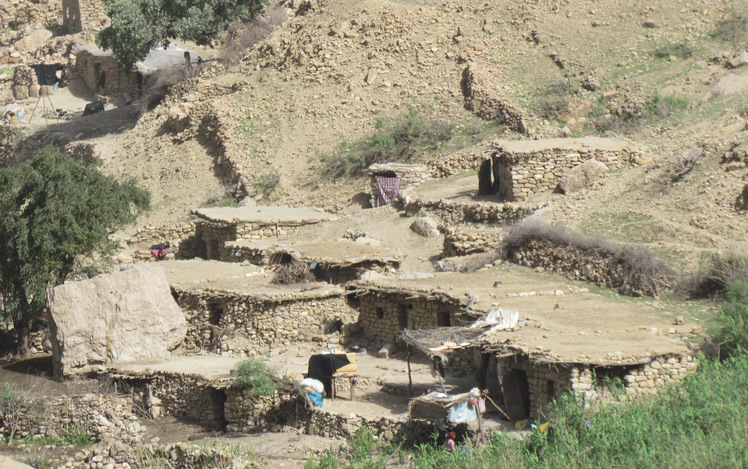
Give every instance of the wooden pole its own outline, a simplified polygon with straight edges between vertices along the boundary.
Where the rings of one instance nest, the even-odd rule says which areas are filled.
[[[409,343],[407,346],[407,363],[408,373],[409,385],[408,389],[409,391],[409,395],[412,396],[413,395],[412,386],[412,382],[411,361],[411,346]]]

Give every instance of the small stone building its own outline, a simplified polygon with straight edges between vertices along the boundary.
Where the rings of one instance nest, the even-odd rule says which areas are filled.
[[[109,25],[110,21],[106,13],[103,0],[62,0],[62,10],[63,26],[70,35],[84,31],[88,32],[90,31],[95,32],[100,30]]]
[[[413,164],[387,163],[385,164],[377,164],[371,165],[368,169],[368,173],[370,177],[371,193],[371,203],[373,207],[378,207],[390,204],[402,190],[416,186],[431,178],[431,170],[425,165]]]
[[[494,150],[492,158],[496,192],[501,199],[523,201],[538,193],[553,191],[566,171],[590,159],[594,159],[603,163],[610,169],[620,167],[628,163],[638,161],[640,150],[632,148],[625,142],[612,139],[587,137],[581,138],[511,141],[497,141],[493,143]]]
[[[344,239],[319,242],[296,242],[278,243],[273,239],[263,239],[259,240],[239,240],[226,242],[221,252],[221,262],[248,262],[255,265],[266,266],[287,263],[293,259],[306,263],[318,278],[334,284],[342,284],[359,278],[364,272],[373,271],[382,273],[397,271],[404,257],[401,253]]]
[[[76,58],[74,73],[81,78],[92,93],[99,93],[103,90],[106,95],[129,95],[136,98],[144,88],[144,77],[139,71],[125,72],[111,53],[90,49],[78,45],[75,50]]]
[[[299,227],[323,222],[336,220],[336,217],[323,211],[306,208],[257,206],[253,207],[221,207],[196,209],[191,213],[195,224],[195,236],[197,244],[197,257],[208,260],[230,259],[234,253],[226,251],[225,242],[246,239],[282,238],[293,232]]]

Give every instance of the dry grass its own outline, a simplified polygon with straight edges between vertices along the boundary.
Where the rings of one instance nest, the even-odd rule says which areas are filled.
[[[282,285],[288,285],[292,284],[314,282],[316,279],[314,275],[307,264],[296,259],[293,259],[281,265],[276,271],[271,283]]]

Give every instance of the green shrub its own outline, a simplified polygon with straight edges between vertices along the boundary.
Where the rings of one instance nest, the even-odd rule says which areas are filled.
[[[709,35],[713,39],[739,47],[742,44],[748,41],[748,13],[731,10],[726,18],[718,22],[712,30]]]
[[[743,280],[734,282],[727,286],[727,292],[726,297],[721,306],[721,320],[723,324],[721,329],[717,337],[717,341],[722,344],[720,349],[721,355],[732,356],[748,350],[748,281]]]
[[[666,59],[673,56],[683,59],[689,58],[693,55],[694,47],[692,43],[684,41],[680,43],[671,43],[669,42],[658,47],[652,52],[655,57]]]
[[[723,252],[704,254],[701,260],[701,265],[698,272],[685,275],[678,283],[675,290],[682,294],[696,298],[713,296],[725,292],[731,283],[748,281],[748,256],[744,253],[734,249],[730,249]]]
[[[370,165],[378,163],[408,161],[420,150],[433,150],[452,138],[454,128],[452,124],[438,118],[432,117],[428,109],[413,107],[405,114],[391,121],[379,117],[375,123],[375,130],[370,136],[354,142],[342,141],[334,155],[318,154],[322,175],[329,177],[337,177],[361,175]]]
[[[221,200],[220,200],[218,204],[219,207],[238,207],[238,203],[235,199],[231,198],[225,198]]]
[[[238,377],[236,385],[240,387],[247,387],[251,388],[253,396],[258,397],[270,396],[275,392],[277,388],[274,380],[274,376],[265,363],[255,359],[251,358],[238,362],[235,369]]]
[[[270,171],[266,173],[262,174],[257,178],[256,187],[259,192],[264,196],[262,197],[267,197],[275,191],[279,187],[280,183],[281,175],[279,171],[275,168]]]

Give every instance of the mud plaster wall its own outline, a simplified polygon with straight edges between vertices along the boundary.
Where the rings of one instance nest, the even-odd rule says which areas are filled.
[[[140,94],[142,87],[143,79],[139,72],[125,72],[119,65],[114,57],[107,55],[95,55],[85,50],[81,50],[76,54],[75,73],[82,78],[91,92],[96,93],[100,93],[99,82],[102,71],[105,75],[105,93],[108,95],[128,95],[134,97]]]
[[[597,149],[581,149],[577,151],[570,151],[566,149],[555,149],[551,148],[533,153],[513,153],[499,149],[493,157],[498,174],[500,184],[499,197],[508,200],[527,200],[532,194],[554,190],[562,176],[570,169],[590,159],[595,159],[607,165],[609,169],[617,168],[624,164],[636,159],[637,151],[626,148],[616,151]]]
[[[627,395],[655,395],[665,385],[671,382],[680,380],[696,370],[698,366],[695,357],[688,355],[656,357],[649,364],[639,365],[598,367],[579,365],[565,367],[564,365],[533,364],[523,357],[516,358],[506,358],[500,361],[504,377],[514,370],[524,371],[528,378],[531,405],[530,412],[530,419],[540,419],[547,414],[549,404],[554,399],[558,399],[570,390],[583,397],[586,403],[601,401],[611,401],[616,393],[611,388],[611,382],[619,382]]]
[[[357,313],[351,309],[343,295],[336,295],[320,298],[271,301],[262,301],[249,297],[227,294],[187,291],[181,291],[175,287],[173,291],[177,302],[184,312],[188,323],[188,329],[184,344],[187,351],[211,348],[215,344],[222,350],[249,353],[260,353],[274,346],[288,346],[294,343],[324,338],[330,346],[343,339],[338,336],[324,336],[326,327],[339,315],[347,325],[357,320]],[[215,334],[220,334],[220,330],[231,331],[219,341]]]

